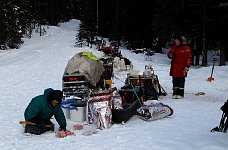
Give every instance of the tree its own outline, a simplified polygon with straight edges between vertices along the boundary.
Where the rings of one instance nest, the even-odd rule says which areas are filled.
[[[1,28],[0,35],[0,42],[1,46],[0,47],[1,49],[14,48],[19,48],[20,44],[24,42],[21,40],[22,36],[26,31],[27,25],[28,5],[28,1],[26,0],[16,0],[18,1],[13,0],[7,1],[9,0],[2,0],[0,3],[0,24]]]

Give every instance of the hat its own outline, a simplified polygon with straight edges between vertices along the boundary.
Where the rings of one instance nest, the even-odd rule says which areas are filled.
[[[51,102],[53,100],[57,100],[59,102],[63,101],[62,100],[63,95],[62,91],[58,90],[54,90],[50,92],[49,97],[49,101]]]
[[[174,36],[174,41],[176,39],[180,41],[181,45],[183,42],[182,37],[180,36],[176,36],[175,38]]]
[[[182,40],[183,44],[188,44],[188,41],[186,37],[182,36]]]

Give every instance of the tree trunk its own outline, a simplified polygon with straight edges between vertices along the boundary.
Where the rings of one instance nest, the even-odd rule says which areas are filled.
[[[195,45],[194,43],[195,47],[195,52],[196,60],[195,65],[199,65],[200,63],[200,57],[201,51],[199,50],[203,48],[202,47],[200,43],[200,40],[198,39],[201,39],[196,37],[195,40]]]
[[[225,56],[226,52],[226,44],[224,43],[226,43],[224,39],[222,43],[221,42],[220,53],[220,65],[219,63],[220,66],[225,65],[225,61],[226,55]]]

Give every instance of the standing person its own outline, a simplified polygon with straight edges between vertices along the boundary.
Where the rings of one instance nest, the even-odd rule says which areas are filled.
[[[54,124],[49,120],[52,118],[53,114],[60,127],[60,130],[66,131],[66,120],[60,104],[62,100],[63,95],[62,91],[58,90],[54,90],[50,88],[49,88],[45,90],[43,95],[40,95],[33,98],[27,107],[24,113],[24,117],[26,122],[25,129],[25,133],[37,134],[38,135],[50,130],[54,131]]]
[[[173,98],[175,99],[179,99],[184,97],[184,91],[185,81],[185,77],[187,77],[187,73],[191,64],[192,57],[190,49],[191,48],[187,45],[183,45],[183,42],[182,37],[178,36],[179,37],[175,37],[174,44],[171,48],[167,54],[168,58],[171,59],[172,59],[171,64],[170,72],[170,76],[172,76],[173,90]]]

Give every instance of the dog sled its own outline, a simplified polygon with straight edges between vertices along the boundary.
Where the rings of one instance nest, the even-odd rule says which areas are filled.
[[[103,47],[100,49],[106,56],[110,56],[114,58],[115,57],[120,57],[121,55],[121,50],[120,52],[119,48],[111,46],[109,47]]]
[[[103,66],[103,64],[99,59],[99,58],[92,54],[92,52],[85,51],[76,54],[69,60],[64,72],[62,80],[62,87],[64,99],[68,97],[72,97],[88,98],[88,97],[90,93],[91,89],[96,89],[97,86],[102,83],[101,80],[102,75],[105,70]]]
[[[129,86],[123,86],[119,92],[119,93],[121,101],[121,106],[112,108],[112,119],[113,123],[125,123],[134,115],[146,121],[151,121],[161,119],[173,115],[173,109],[169,106],[162,103],[157,100],[151,100],[143,101],[143,95],[142,91],[136,89],[132,86],[128,87]],[[115,98],[113,101],[116,102]]]
[[[126,122],[134,115],[139,115],[138,111],[143,105],[144,101],[153,99],[157,99],[157,94],[156,88],[153,84],[157,83],[155,75],[151,66],[146,66],[143,74],[136,74],[132,73],[128,74],[125,85],[119,90],[112,88],[110,83],[110,87],[102,90],[92,90],[92,87],[96,87],[101,81],[105,79],[105,82],[112,77],[113,70],[112,69],[112,56],[100,58],[95,57],[91,52],[82,52],[78,53],[69,60],[64,72],[63,77],[63,81],[62,85],[64,98],[63,102],[65,102],[71,98],[76,99],[79,101],[81,100],[86,103],[76,103],[74,101],[75,107],[81,108],[77,110],[75,109],[69,110],[71,119],[79,121],[83,121],[86,113],[86,121],[90,124],[95,124],[97,128],[103,129],[110,128],[113,123],[121,123]],[[154,87],[155,95],[147,95],[152,92],[147,89]],[[77,111],[77,116],[80,115],[82,119],[78,120],[75,116]],[[73,107],[72,103],[69,108]],[[86,112],[84,111],[86,106]],[[141,111],[140,114],[144,114]],[[148,84],[146,84],[148,80]]]
[[[85,76],[85,75],[79,73],[75,73],[70,75],[69,74],[63,75],[62,84],[63,95],[63,99],[65,99],[72,96],[79,97],[83,99],[88,97],[90,92],[89,85],[89,83]]]
[[[167,94],[163,88],[161,86],[159,82],[158,77],[154,72],[153,67],[152,69],[151,65],[146,65],[145,68],[144,72],[137,71],[128,73],[127,76],[126,80],[126,84],[132,84],[136,90],[141,91],[143,96],[143,98],[145,101],[148,100],[157,100],[159,95],[160,96],[163,95],[163,96],[167,95]]]
[[[110,55],[111,57],[112,47],[102,47],[100,50],[106,55]]]

